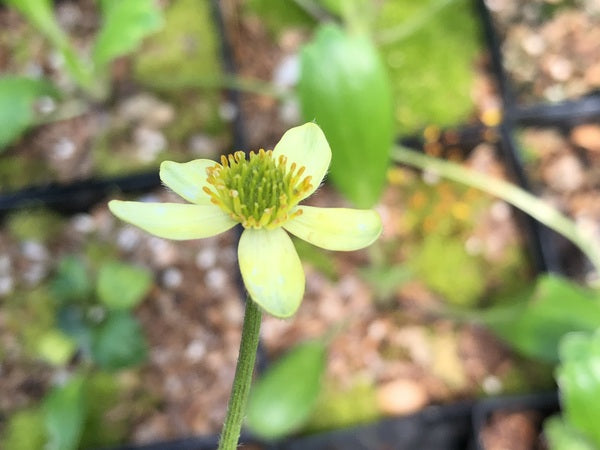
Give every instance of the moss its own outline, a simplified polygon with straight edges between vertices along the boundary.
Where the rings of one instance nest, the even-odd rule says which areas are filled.
[[[80,448],[92,448],[109,447],[123,442],[131,425],[130,421],[129,406],[120,404],[122,389],[117,380],[114,376],[103,372],[99,372],[90,376],[86,381],[86,395],[88,408],[83,432],[80,444]]]
[[[63,220],[61,216],[54,212],[44,209],[32,209],[28,210],[23,210],[12,213],[8,218],[7,225],[9,231],[17,240],[33,240],[41,242],[47,242],[56,236],[62,228]]]
[[[0,447],[13,450],[42,450],[46,442],[46,436],[44,420],[42,412],[36,408],[32,408],[17,412],[11,416],[7,423],[6,428],[0,440]]]
[[[503,393],[510,394],[526,393],[551,389],[555,386],[553,374],[553,369],[551,365],[536,361],[522,359],[516,363],[505,373],[500,377],[503,388]]]
[[[449,304],[466,307],[475,306],[485,290],[486,279],[484,269],[478,258],[471,256],[466,252],[464,244],[460,239],[434,234],[427,236],[415,257],[410,264],[416,274],[432,289],[445,298]]]
[[[46,334],[53,329],[54,323],[54,305],[50,297],[46,286],[43,285],[33,290],[27,291],[18,291],[12,294],[7,300],[4,308],[7,327],[14,335],[18,337],[18,341],[22,343],[25,351],[30,357],[37,357],[39,349],[40,343]]]
[[[448,125],[463,122],[473,110],[470,92],[474,77],[473,66],[474,60],[480,49],[480,36],[475,15],[468,0],[455,0],[425,21],[424,25],[404,39],[383,45],[381,50],[389,68],[396,99],[396,118],[399,130],[403,135],[413,132],[429,124]],[[384,3],[375,29],[379,32],[396,27],[400,24],[405,24],[424,14],[426,10],[439,1],[417,2],[409,0],[391,0]]]
[[[24,156],[7,154],[0,157],[0,191],[7,191],[16,190],[32,184],[36,184],[47,181],[49,177],[48,166],[40,159],[32,159]]]
[[[380,416],[377,404],[375,387],[369,381],[358,378],[349,389],[344,389],[334,382],[325,383],[323,390],[311,417],[305,429],[308,432],[315,432],[352,426],[377,420]]]
[[[134,76],[141,83],[150,87],[157,87],[167,90],[184,86],[195,86],[208,80],[213,81],[221,75],[219,56],[219,40],[214,25],[209,2],[193,0],[175,0],[165,13],[165,26],[161,31],[152,36],[136,57],[134,65]]]

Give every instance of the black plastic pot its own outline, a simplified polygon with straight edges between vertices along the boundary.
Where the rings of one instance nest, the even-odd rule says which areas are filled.
[[[482,438],[482,432],[494,414],[501,413],[512,413],[519,412],[532,411],[537,412],[541,420],[539,424],[541,429],[541,422],[546,418],[559,411],[559,405],[558,394],[556,391],[512,396],[507,396],[484,399],[478,402],[473,409],[472,414],[474,437],[474,448],[477,450],[485,450],[484,444]]]

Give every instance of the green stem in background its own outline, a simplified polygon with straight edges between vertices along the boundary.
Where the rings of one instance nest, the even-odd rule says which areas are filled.
[[[573,221],[542,200],[512,184],[465,168],[455,163],[439,159],[398,146],[392,150],[392,160],[422,169],[432,169],[441,176],[476,188],[495,196],[520,209],[551,229],[562,235],[578,247],[589,259],[594,266],[596,271],[600,274],[600,246],[596,240],[582,233]]]
[[[218,450],[235,450],[237,447],[242,425],[244,419],[247,401],[250,390],[258,345],[260,328],[262,315],[260,308],[249,296],[246,300],[245,314],[238,359],[232,390],[229,401],[227,413],[219,442]]]
[[[455,0],[433,0],[426,9],[425,8],[407,21],[401,23],[397,26],[377,33],[375,39],[378,44],[385,45],[399,42],[409,37],[430,23],[431,18],[441,11],[447,6],[453,3]]]

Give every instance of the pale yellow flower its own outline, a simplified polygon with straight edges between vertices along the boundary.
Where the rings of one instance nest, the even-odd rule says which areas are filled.
[[[211,160],[199,159],[187,163],[163,162],[160,168],[160,176],[163,183],[192,204],[131,202],[114,200],[109,203],[109,208],[116,216],[153,234],[164,238],[180,240],[209,237],[225,231],[240,223],[244,228],[238,247],[238,260],[244,283],[252,299],[267,312],[282,319],[293,315],[299,306],[304,293],[305,277],[299,257],[287,232],[325,249],[348,251],[369,246],[381,233],[381,219],[375,211],[340,208],[320,208],[298,204],[317,189],[326,174],[331,158],[331,150],[321,129],[312,122],[287,130],[273,151],[251,152],[248,159],[241,151],[223,158],[220,164]]]

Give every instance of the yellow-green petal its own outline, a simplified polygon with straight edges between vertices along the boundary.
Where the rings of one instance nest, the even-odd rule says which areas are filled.
[[[331,149],[322,130],[314,123],[309,122],[303,125],[289,129],[282,137],[273,150],[273,155],[276,159],[281,154],[285,155],[288,159],[288,168],[294,161],[298,167],[305,166],[305,176],[311,176],[312,189],[305,194],[301,199],[305,198],[312,194],[319,186],[327,171],[331,160]]]
[[[108,205],[110,210],[119,218],[157,236],[169,239],[182,240],[204,238],[219,234],[237,225],[228,215],[215,205],[198,205],[167,203],[149,203],[113,200]]]
[[[238,257],[241,272],[244,283],[252,299],[262,307],[267,313],[280,318],[286,318],[292,316],[300,305],[304,293],[305,281],[304,272],[299,258],[291,239],[283,229],[277,228],[272,230],[248,228],[244,230],[239,242]]]
[[[341,208],[322,208],[306,206],[299,206],[303,213],[286,223],[282,226],[296,236],[303,239],[312,244],[328,250],[347,251],[356,250],[368,246],[378,238],[382,230],[382,225],[380,217],[374,210],[365,210]]]
[[[160,167],[160,177],[163,183],[183,198],[192,203],[204,205],[211,204],[209,195],[202,190],[206,183],[207,177],[206,168],[215,166],[216,162],[208,159],[198,159],[185,163],[178,163],[171,161],[164,161]]]

